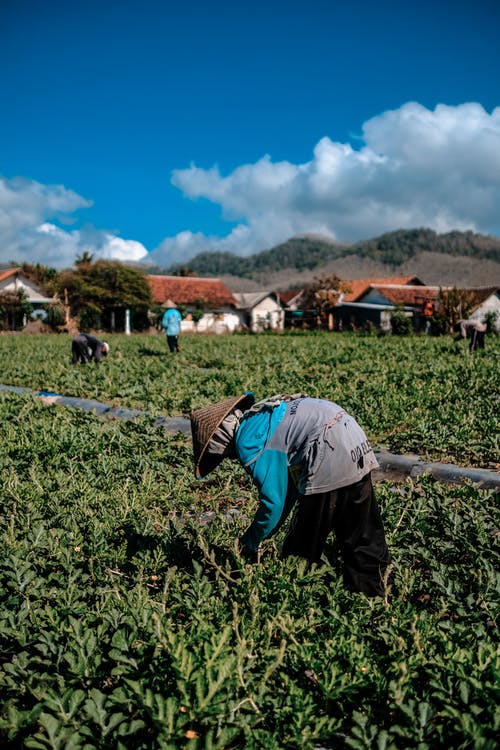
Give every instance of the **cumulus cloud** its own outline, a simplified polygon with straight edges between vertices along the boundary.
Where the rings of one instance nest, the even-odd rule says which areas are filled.
[[[315,146],[312,159],[307,163],[273,162],[267,155],[255,163],[240,166],[224,177],[217,167],[203,169],[195,165],[172,172],[172,182],[189,199],[205,198],[219,205],[225,219],[238,224],[227,236],[220,238],[185,232],[165,240],[149,257],[163,266],[183,261],[201,251],[224,250],[247,255],[269,247],[296,234],[314,233],[349,242],[371,237],[399,228],[428,227],[442,233],[454,229],[496,234],[500,229],[498,213],[500,202],[500,107],[489,113],[478,103],[468,103],[456,106],[439,105],[432,111],[413,101],[396,110],[384,112],[363,124],[360,149],[324,137]]]
[[[35,181],[22,178],[7,179],[0,177],[0,263],[21,262],[40,263],[58,268],[72,266],[77,256],[89,251],[95,258],[110,258],[124,260],[138,260],[147,254],[146,248],[139,242],[120,238],[107,232],[89,227],[82,229],[62,229],[55,221],[68,224],[75,221],[75,211],[90,207],[92,203],[71,190],[59,185],[43,185]]]
[[[114,258],[122,260],[148,260],[163,267],[184,262],[202,251],[226,251],[245,256],[267,249],[297,234],[318,234],[349,243],[401,228],[428,227],[442,233],[454,229],[500,234],[500,106],[489,113],[479,104],[438,105],[433,111],[412,101],[395,110],[383,112],[364,123],[355,144],[337,142],[325,135],[314,147],[311,160],[298,165],[288,161],[274,162],[268,154],[252,164],[242,164],[225,176],[216,165],[207,170],[195,165],[173,171],[171,181],[187,199],[206,199],[220,206],[223,218],[228,222],[228,233],[223,237],[185,231],[166,239],[149,255],[142,244],[93,227],[73,228],[77,212],[92,204],[64,186],[42,185],[32,180],[0,178],[0,262],[28,260],[58,267],[72,266],[77,256],[87,251],[97,258]]]

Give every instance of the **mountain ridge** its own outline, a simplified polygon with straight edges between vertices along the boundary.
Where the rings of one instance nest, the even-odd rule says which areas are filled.
[[[250,256],[242,257],[225,252],[200,253],[184,264],[178,264],[156,272],[176,275],[191,274],[220,277],[233,289],[248,291],[259,288],[290,288],[303,285],[316,276],[335,273],[343,279],[416,275],[429,285],[486,286],[500,284],[500,237],[456,230],[441,234],[429,229],[396,230],[370,239],[350,244],[337,242],[317,235],[301,235]]]

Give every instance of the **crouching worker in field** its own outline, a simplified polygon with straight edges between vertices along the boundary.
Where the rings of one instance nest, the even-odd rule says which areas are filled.
[[[109,346],[106,342],[102,342],[96,337],[86,333],[80,333],[72,339],[72,364],[75,365],[79,363],[84,364],[91,361],[100,362],[102,356],[106,356],[109,352]]]
[[[487,324],[477,319],[465,319],[459,321],[458,324],[460,327],[460,336],[465,339],[466,338],[470,338],[469,347],[470,354],[472,353],[477,349],[485,349],[485,337],[487,329]]]
[[[190,416],[196,477],[202,479],[225,458],[237,459],[251,477],[259,492],[259,505],[251,524],[239,541],[240,551],[247,560],[256,561],[259,544],[278,530],[293,510],[291,523],[282,548],[282,556],[296,555],[318,563],[329,534],[334,531],[340,546],[344,570],[344,583],[348,589],[372,596],[383,593],[385,573],[390,561],[383,525],[371,482],[371,471],[379,465],[364,432],[354,419],[339,406],[332,402],[302,395],[278,395],[257,403],[250,392],[193,412]]]

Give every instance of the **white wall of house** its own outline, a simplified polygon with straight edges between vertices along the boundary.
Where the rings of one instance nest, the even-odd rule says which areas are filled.
[[[52,302],[52,298],[49,298],[43,295],[37,287],[24,277],[19,275],[13,275],[0,282],[0,293],[15,293],[22,289],[25,292],[30,303],[35,304],[42,304]]]
[[[251,324],[252,331],[257,332],[268,329],[277,330],[282,330],[284,326],[284,312],[281,306],[271,297],[266,297],[254,306],[250,312]]]
[[[381,330],[387,333],[390,333],[392,328],[391,323],[391,316],[394,310],[383,309],[380,313],[380,326]]]
[[[200,320],[195,324],[188,314],[181,324],[181,332],[213,333],[217,334],[232,333],[240,328],[242,323],[241,316],[238,311],[230,309],[223,309],[219,311],[212,311],[206,312]]]
[[[485,300],[469,317],[472,319],[483,321],[486,314],[494,311],[497,314],[495,326],[496,330],[500,333],[500,299],[497,294],[493,294]]]

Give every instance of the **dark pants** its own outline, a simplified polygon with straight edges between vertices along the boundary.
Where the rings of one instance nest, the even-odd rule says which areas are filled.
[[[292,522],[291,528],[284,541],[282,553],[284,557],[294,555],[306,558],[312,563],[320,560],[327,537],[333,530],[340,545],[343,562],[344,581],[346,588],[373,596],[383,593],[384,587],[383,578],[390,561],[382,520],[373,489],[371,475],[369,474],[360,481],[352,485],[329,492],[300,497]]]
[[[173,336],[167,335],[167,341],[169,348],[170,352],[172,353],[180,351],[178,343],[178,336]]]
[[[91,352],[89,352],[89,348],[86,339],[78,337],[75,337],[72,341],[72,364],[77,364],[79,361],[83,364],[89,362],[91,358]]]
[[[478,331],[474,329],[471,334],[471,336],[469,348],[470,352],[474,351],[476,349],[485,349],[485,331]]]

